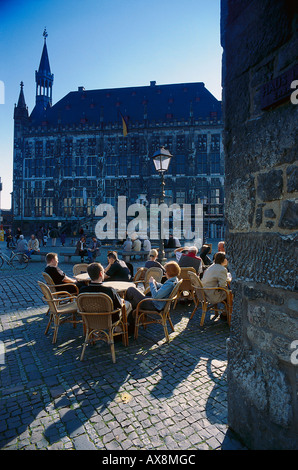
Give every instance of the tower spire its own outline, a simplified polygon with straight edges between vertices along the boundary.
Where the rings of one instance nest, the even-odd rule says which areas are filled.
[[[41,107],[44,109],[49,105],[52,106],[52,88],[54,76],[51,72],[48,54],[46,40],[48,34],[45,27],[43,33],[44,40],[44,44],[38,71],[35,72],[36,90],[36,106]]]
[[[15,105],[14,114],[14,119],[27,119],[28,117],[28,111],[25,100],[23,89],[24,85],[23,81],[21,81],[20,86],[20,91],[17,105]]]

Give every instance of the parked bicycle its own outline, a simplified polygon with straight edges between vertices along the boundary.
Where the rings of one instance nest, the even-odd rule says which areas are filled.
[[[27,268],[27,267],[29,263],[29,259],[27,255],[22,253],[15,253],[11,251],[10,257],[5,254],[6,253],[0,252],[0,269],[3,265],[5,261],[9,266],[10,266],[18,270]]]

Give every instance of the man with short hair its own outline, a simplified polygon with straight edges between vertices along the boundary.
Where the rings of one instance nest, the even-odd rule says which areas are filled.
[[[99,293],[103,293],[109,296],[113,302],[114,309],[121,309],[124,303],[126,308],[127,314],[131,311],[131,306],[129,302],[121,299],[119,295],[114,288],[105,286],[103,283],[104,277],[104,270],[103,266],[99,263],[90,263],[87,268],[87,272],[91,280],[90,284],[81,287],[78,293],[89,293],[94,292]],[[112,318],[113,322],[117,321],[119,318],[119,314],[113,314]]]
[[[202,283],[204,287],[209,288],[213,288],[220,287],[226,290],[219,289],[209,290],[211,291],[206,290],[205,293],[208,301],[213,304],[220,303],[228,297],[232,305],[232,300],[233,298],[232,293],[228,287],[228,273],[227,269],[228,261],[224,252],[216,252],[214,259],[214,263],[205,271],[202,279]]]
[[[81,282],[78,282],[74,279],[67,276],[58,266],[58,257],[57,253],[48,253],[46,256],[46,261],[47,265],[44,271],[51,277],[55,285],[66,283],[75,284],[79,289],[82,284]],[[62,289],[70,293],[75,293],[77,292],[76,288],[71,286],[66,285]]]
[[[119,260],[116,251],[111,251],[113,252],[109,252],[107,256],[108,260],[108,265],[105,269],[105,279],[111,281],[130,281],[131,279],[131,275],[129,269],[126,264],[123,260]]]

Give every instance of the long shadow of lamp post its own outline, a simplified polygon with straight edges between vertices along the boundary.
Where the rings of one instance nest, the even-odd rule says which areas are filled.
[[[160,174],[161,178],[161,194],[159,199],[160,205],[164,203],[165,195],[165,183],[164,174],[168,169],[172,156],[169,151],[162,147],[161,149],[155,152],[153,156],[153,160],[156,171]],[[163,227],[162,229],[163,222],[162,217],[162,212],[161,212],[161,216],[160,231],[161,229],[159,244],[159,253],[158,258],[159,262],[166,262],[164,247]]]

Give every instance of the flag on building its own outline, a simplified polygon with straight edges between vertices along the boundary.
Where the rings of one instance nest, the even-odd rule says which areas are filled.
[[[126,120],[121,113],[120,111],[121,119],[122,119],[123,131],[123,135],[124,137],[127,136],[128,132],[128,128]]]

